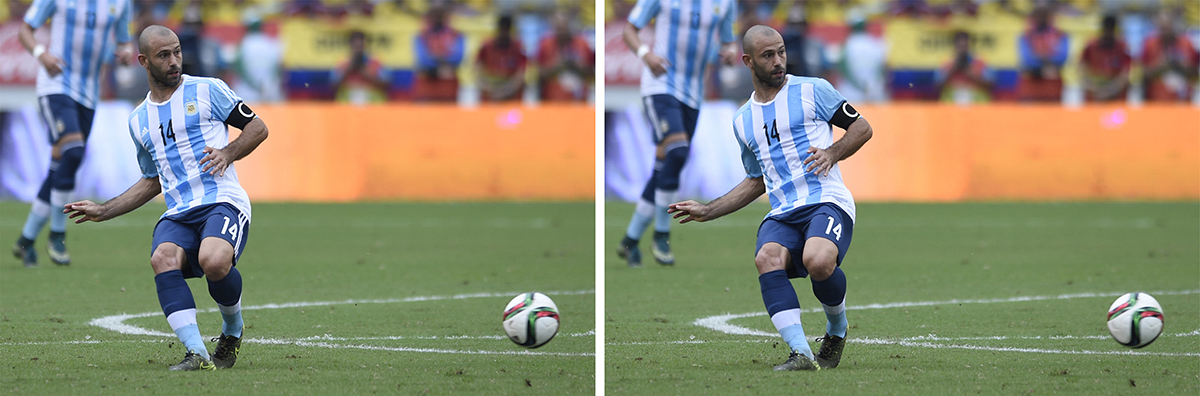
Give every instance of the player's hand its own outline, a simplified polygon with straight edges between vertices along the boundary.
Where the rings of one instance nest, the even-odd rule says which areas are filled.
[[[736,51],[732,49],[727,50],[722,50],[719,55],[720,61],[723,64],[727,66],[732,66],[740,60],[740,55],[736,53]]]
[[[132,65],[136,63],[136,54],[133,49],[132,45],[121,45],[115,55],[116,59],[118,63],[124,66],[128,66]]]
[[[801,163],[806,166],[805,171],[819,176],[828,176],[828,173],[837,161],[835,160],[833,155],[826,150],[810,146],[806,153],[812,154]]]
[[[220,149],[216,149],[206,146],[201,152],[208,154],[198,162],[202,167],[201,172],[207,172],[214,176],[223,177],[225,172],[232,160],[231,156]]]
[[[710,209],[707,205],[701,204],[693,200],[689,200],[681,202],[670,204],[667,210],[668,213],[673,214],[673,218],[677,219],[682,218],[678,223],[683,224],[692,221],[702,222],[712,220],[708,216],[710,213]]]
[[[62,67],[64,66],[64,62],[59,58],[48,52],[46,52],[41,54],[38,60],[46,70],[50,77],[56,76],[62,72]]]
[[[76,219],[75,223],[79,224],[88,221],[98,222],[107,220],[106,211],[104,207],[89,200],[85,200],[64,205],[63,213],[68,214],[70,219]]]
[[[666,68],[670,66],[670,62],[665,59],[660,57],[652,52],[648,52],[643,59],[645,63],[650,69],[653,75],[656,77],[660,76],[666,73]]]

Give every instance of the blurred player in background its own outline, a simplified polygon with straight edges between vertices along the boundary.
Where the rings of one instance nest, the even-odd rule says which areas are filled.
[[[839,267],[851,242],[855,217],[855,205],[852,195],[843,182],[837,163],[855,153],[873,134],[872,128],[829,82],[819,78],[786,75],[787,54],[782,36],[770,27],[759,25],[748,30],[743,40],[743,62],[752,69],[755,93],[736,113],[733,123],[734,134],[741,146],[746,178],[725,195],[706,204],[690,201],[671,204],[670,210],[681,223],[713,220],[742,208],[767,192],[772,208],[759,227],[755,263],[758,270],[763,300],[772,321],[791,349],[790,357],[774,370],[813,370],[833,368],[839,364],[848,327],[845,309],[846,277]],[[810,276],[814,294],[822,304],[828,320],[820,351],[815,359],[802,328],[799,301],[789,279]],[[846,130],[844,136],[835,142],[831,125]]]
[[[78,222],[109,220],[138,208],[160,193],[164,193],[167,209],[153,231],[151,264],[154,271],[159,301],[168,322],[187,350],[183,361],[169,368],[174,371],[210,370],[232,367],[239,353],[243,327],[241,312],[242,278],[235,265],[246,244],[251,216],[250,202],[244,189],[239,184],[233,163],[251,153],[268,135],[265,123],[222,81],[214,78],[194,77],[182,73],[182,51],[177,35],[161,25],[146,27],[139,38],[139,63],[146,68],[151,88],[145,100],[129,117],[129,132],[137,147],[137,158],[143,177],[125,192],[101,205],[86,200],[66,205],[64,211]],[[222,331],[211,360],[197,325],[195,303],[185,278],[206,277],[210,294],[217,303],[223,319]],[[242,129],[242,134],[230,142],[227,125]]]
[[[70,201],[74,190],[76,174],[85,154],[85,145],[92,126],[98,98],[101,66],[117,46],[117,59],[128,64],[133,55],[129,27],[132,10],[128,0],[101,1],[51,0],[35,0],[26,13],[18,31],[19,42],[38,60],[37,93],[43,118],[49,128],[49,139],[52,146],[49,171],[33,203],[13,252],[28,267],[37,267],[37,255],[33,244],[48,219],[50,227],[47,250],[52,261],[59,265],[69,265],[70,257],[65,244],[66,216],[58,209]],[[50,46],[36,42],[33,32],[52,18]]]
[[[668,205],[675,201],[682,169],[688,159],[690,141],[695,130],[703,95],[703,78],[706,72],[713,46],[721,45],[719,55],[723,63],[732,64],[736,56],[733,22],[738,14],[734,0],[701,0],[688,2],[649,0],[639,0],[631,11],[623,35],[624,42],[645,64],[641,79],[641,95],[654,132],[654,141],[657,147],[654,169],[646,185],[618,249],[618,255],[635,268],[641,266],[641,255],[638,244],[648,224],[653,220],[655,230],[652,252],[657,262],[664,265],[673,265],[675,260],[669,244],[670,216],[666,211]],[[638,34],[653,20],[655,24],[654,46],[643,43]]]

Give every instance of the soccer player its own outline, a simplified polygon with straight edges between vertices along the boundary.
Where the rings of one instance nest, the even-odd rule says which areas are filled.
[[[66,215],[50,208],[60,208],[69,201],[74,190],[76,173],[84,157],[86,143],[92,124],[98,95],[101,65],[117,45],[117,60],[129,64],[133,55],[129,27],[132,10],[128,0],[107,1],[35,0],[30,5],[18,30],[19,42],[38,60],[37,93],[42,114],[49,129],[48,137],[52,146],[49,170],[32,205],[21,234],[12,252],[27,267],[37,267],[37,254],[33,244],[45,223],[50,222],[47,251],[54,264],[70,265],[70,258],[65,243]],[[33,33],[52,17],[50,46],[37,42]]]
[[[653,171],[645,187],[618,249],[618,255],[634,268],[642,266],[638,243],[650,221],[654,220],[655,231],[652,252],[656,261],[663,265],[673,265],[675,260],[669,244],[670,217],[666,211],[666,206],[676,200],[681,172],[689,155],[689,143],[695,131],[699,108],[703,98],[703,80],[716,39],[720,42],[721,61],[731,65],[735,58],[733,21],[737,14],[736,3],[731,0],[710,0],[680,1],[639,0],[631,11],[623,36],[624,41],[646,65],[641,78],[641,95],[653,130],[656,147],[656,159]],[[644,44],[637,34],[652,21],[656,20],[654,48]]]
[[[772,208],[758,229],[755,263],[758,269],[763,300],[772,321],[792,351],[788,359],[774,370],[814,370],[837,367],[842,354],[848,325],[845,309],[846,278],[840,267],[851,241],[855,216],[855,205],[851,194],[844,184],[837,163],[855,153],[874,133],[868,123],[825,79],[786,75],[787,59],[782,37],[773,28],[759,25],[748,30],[743,40],[745,53],[741,59],[752,71],[755,90],[749,101],[737,111],[733,124],[735,136],[740,144],[747,177],[727,194],[706,204],[690,201],[671,204],[669,210],[681,223],[713,220],[744,207],[767,192]],[[789,278],[810,277],[814,294],[822,304],[828,321],[819,353],[814,357],[802,328],[798,299]],[[835,141],[831,125],[846,130],[843,137]]]
[[[239,184],[233,163],[251,153],[269,135],[265,124],[223,81],[213,78],[195,77],[182,74],[181,46],[175,33],[159,24],[146,27],[139,38],[139,63],[146,68],[151,88],[145,101],[136,108],[129,118],[129,132],[137,147],[137,158],[144,177],[125,192],[101,205],[88,201],[69,203],[64,210],[76,223],[105,221],[134,210],[163,192],[167,208],[153,231],[151,266],[155,273],[158,298],[168,322],[186,349],[185,359],[170,370],[209,370],[234,366],[239,351],[243,324],[241,313],[242,278],[235,265],[246,244],[251,216],[251,207],[247,194]],[[206,276],[210,294],[217,303],[223,319],[222,333],[211,359],[197,326],[196,306],[185,279]],[[242,134],[230,142],[227,125],[241,128]]]

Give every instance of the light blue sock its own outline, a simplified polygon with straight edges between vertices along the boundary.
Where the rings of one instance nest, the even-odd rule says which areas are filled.
[[[827,319],[826,333],[830,335],[845,338],[847,333],[848,326],[848,322],[845,310],[844,300],[841,304],[834,306],[823,305]]]
[[[655,199],[654,215],[655,221],[655,231],[662,233],[666,233],[670,231],[671,221],[673,220],[671,214],[667,213],[668,206],[676,201],[678,194],[678,190],[664,190],[660,189],[656,190]]]
[[[239,302],[239,303],[232,307],[229,307],[218,305],[220,311],[223,319],[222,334],[239,338],[241,339],[243,327],[244,326]]]
[[[795,324],[778,330],[781,335],[792,350],[801,353],[811,359],[815,358],[808,343],[806,336],[802,327],[800,324]]]
[[[31,241],[36,239],[42,228],[46,223],[50,214],[50,206],[48,203],[35,199],[22,231],[22,236]]]
[[[655,208],[653,204],[644,200],[638,200],[637,206],[626,231],[626,236],[636,241],[641,239],[649,223],[654,217],[654,212]]]
[[[61,233],[66,231],[67,215],[62,210],[65,205],[70,202],[70,198],[73,193],[73,190],[63,190],[51,189],[50,209],[57,208],[57,210],[49,210],[50,228],[50,232],[57,232]]]
[[[210,358],[197,324],[190,324],[176,329],[175,332],[187,350],[200,355],[206,359]]]

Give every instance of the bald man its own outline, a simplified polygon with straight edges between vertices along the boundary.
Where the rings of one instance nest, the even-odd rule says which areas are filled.
[[[840,267],[851,241],[855,216],[855,206],[852,195],[843,182],[838,163],[855,153],[874,134],[868,122],[825,79],[786,75],[786,50],[781,35],[770,27],[759,25],[749,29],[743,39],[743,63],[751,69],[755,92],[735,115],[733,130],[742,150],[742,161],[748,176],[727,194],[707,204],[689,201],[670,204],[669,210],[681,223],[710,221],[743,208],[766,192],[772,208],[758,228],[755,259],[764,303],[773,323],[791,349],[788,359],[774,370],[814,370],[834,368],[840,363],[848,326],[845,310],[846,278]],[[801,325],[799,301],[789,279],[809,276],[814,294],[824,307],[827,323],[820,350],[814,357]],[[846,130],[843,137],[835,141],[832,126]]]
[[[167,208],[154,229],[150,262],[155,275],[158,298],[168,322],[186,349],[184,361],[169,368],[174,371],[210,370],[233,367],[239,352],[243,326],[241,311],[242,278],[235,265],[246,244],[251,216],[251,205],[245,190],[240,186],[233,163],[251,153],[269,135],[264,123],[222,80],[181,74],[182,51],[177,35],[166,27],[156,25],[145,28],[138,40],[140,52],[137,59],[146,70],[151,89],[146,98],[132,113],[128,123],[130,135],[137,147],[137,158],[143,177],[125,192],[101,205],[90,201],[68,203],[63,211],[78,223],[104,221],[128,213],[163,192]],[[185,278],[206,277],[210,294],[217,303],[223,319],[222,330],[214,353],[210,357],[197,326],[195,303]],[[234,141],[229,140],[228,125],[243,131]]]
[[[74,191],[76,174],[83,160],[99,96],[100,66],[108,60],[110,50],[115,46],[118,62],[130,64],[133,51],[129,29],[132,10],[129,0],[115,0],[98,7],[95,1],[78,3],[73,0],[35,0],[30,5],[18,30],[19,41],[39,64],[36,90],[42,115],[48,127],[48,139],[52,146],[49,170],[37,194],[12,254],[23,261],[25,267],[37,267],[38,261],[34,243],[42,228],[49,222],[47,252],[52,262],[61,266],[69,265],[71,260],[65,243],[67,217],[56,209],[69,202]],[[39,43],[33,34],[50,20],[50,46]]]

